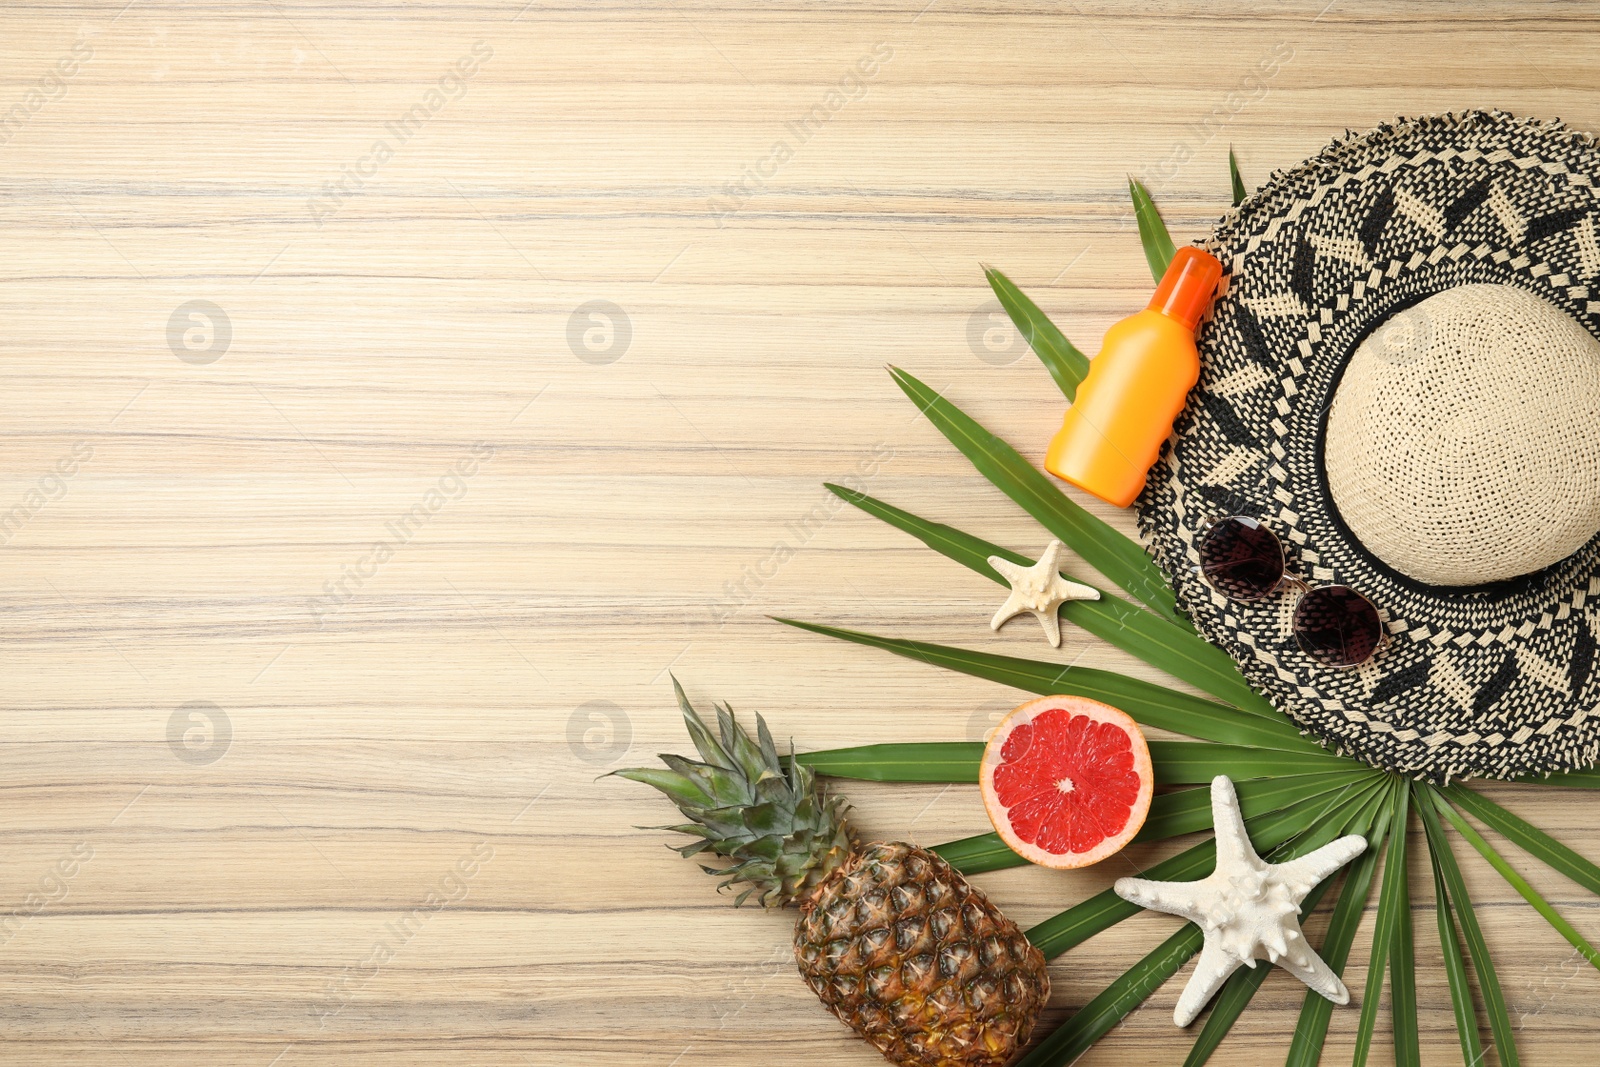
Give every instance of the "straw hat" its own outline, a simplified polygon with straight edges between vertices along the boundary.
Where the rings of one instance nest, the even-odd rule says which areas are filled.
[[[1280,174],[1228,216],[1205,243],[1230,273],[1201,335],[1202,377],[1138,505],[1141,527],[1198,631],[1230,652],[1252,683],[1286,713],[1329,744],[1379,766],[1414,775],[1510,777],[1590,766],[1600,754],[1600,672],[1595,665],[1600,613],[1600,235],[1600,150],[1593,139],[1559,125],[1475,112],[1398,121],[1336,142],[1316,157]],[[1288,630],[1293,592],[1249,604],[1226,598],[1198,577],[1197,534],[1208,520],[1232,515],[1260,518],[1281,537],[1295,572],[1312,584],[1347,584],[1371,600],[1384,616],[1389,641],[1368,664],[1350,670],[1319,666],[1302,652]]]

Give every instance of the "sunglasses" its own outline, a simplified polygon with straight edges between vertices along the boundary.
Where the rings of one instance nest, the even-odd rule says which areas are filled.
[[[1356,667],[1370,660],[1383,644],[1384,630],[1378,610],[1366,597],[1344,585],[1311,586],[1299,577],[1287,573],[1286,553],[1277,535],[1259,521],[1242,515],[1210,521],[1202,530],[1198,548],[1201,572],[1212,588],[1233,599],[1248,602],[1261,601],[1287,586],[1299,589],[1299,598],[1293,609],[1292,632],[1302,650],[1317,663],[1333,667]]]

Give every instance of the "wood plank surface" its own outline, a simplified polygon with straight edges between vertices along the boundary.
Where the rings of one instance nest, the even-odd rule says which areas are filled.
[[[1252,186],[1341,133],[1400,115],[1491,105],[1600,130],[1600,9],[1573,3],[1006,3],[972,0],[842,3],[309,0],[18,2],[0,9],[0,453],[0,668],[0,914],[0,1060],[11,1063],[207,1064],[863,1065],[879,1062],[798,983],[787,955],[789,917],[730,908],[696,867],[661,847],[664,803],[606,771],[684,747],[667,672],[699,698],[759,709],[802,749],[902,739],[976,739],[1019,694],[777,626],[777,613],[1158,677],[1070,627],[1058,654],[1021,622],[991,635],[996,588],[826,496],[819,483],[841,479],[1029,554],[1046,535],[971,470],[891,385],[883,364],[904,365],[1038,458],[1063,408],[1054,384],[997,315],[978,264],[1005,269],[1086,349],[1149,291],[1124,187],[1129,173],[1146,179],[1180,242],[1202,233],[1225,207],[1229,144]],[[1473,856],[1463,855],[1529,1064],[1593,1062],[1600,978]],[[850,787],[867,833],[932,843],[988,829],[972,787]],[[1176,926],[1143,914],[1058,959],[1048,1023],[1068,1015]],[[1072,905],[1171,844],[1079,872],[1006,871],[978,879],[1024,925]],[[1420,839],[1412,852],[1424,1062],[1459,1063]],[[1175,1065],[1193,1040],[1170,1024],[1172,982],[1081,1062]],[[1279,1062],[1301,988],[1274,974],[1218,1055],[1235,1064]],[[1591,856],[1600,856],[1599,797],[1499,786],[1492,793]],[[1600,938],[1597,900],[1513,852],[1577,927]],[[1350,1055],[1355,1008],[1335,1012],[1327,1063]],[[1360,997],[1367,933],[1346,976]]]

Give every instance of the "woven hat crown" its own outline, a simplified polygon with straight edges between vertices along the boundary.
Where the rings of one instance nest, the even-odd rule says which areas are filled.
[[[1431,585],[1458,586],[1495,582],[1542,569],[1576,552],[1600,530],[1600,343],[1566,313],[1523,289],[1503,284],[1473,284],[1442,291],[1388,318],[1357,348],[1336,391],[1328,419],[1325,459],[1329,489],[1342,518],[1363,547],[1402,574]]]

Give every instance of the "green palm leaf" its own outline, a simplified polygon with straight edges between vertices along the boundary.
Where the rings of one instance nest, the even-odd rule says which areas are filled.
[[[1443,788],[1444,795],[1451,801],[1466,810],[1529,853],[1592,892],[1600,894],[1600,867],[1568,847],[1491,800],[1472,790],[1456,786]]]
[[[1595,967],[1600,970],[1600,953],[1537,892],[1449,803],[1442,794],[1434,791],[1433,799],[1438,810],[1501,876],[1513,888],[1555,929]]]
[[[1297,802],[1321,796],[1370,776],[1370,772],[1338,772],[1330,774],[1300,775],[1281,778],[1240,781],[1235,786],[1246,819],[1280,810]],[[1163,840],[1212,827],[1209,785],[1179,790],[1154,797],[1146,821],[1133,841]],[[996,833],[983,833],[932,848],[966,875],[1025,865],[1028,861],[1011,850]]]
[[[1157,779],[1158,784],[1208,783],[1221,773],[1237,780],[1272,775],[1308,774],[1329,771],[1352,771],[1372,773],[1371,767],[1358,761],[1321,749],[1292,752],[1243,746],[1179,740],[1148,740]]]
[[[1009,848],[998,834],[990,832],[956,840],[934,846],[930,849],[941,856],[964,875],[983,873],[1026,865],[1028,861]]]
[[[1242,812],[1248,818],[1280,810],[1294,803],[1328,795],[1353,787],[1371,776],[1371,771],[1341,771],[1329,773],[1299,775],[1239,781],[1235,785]],[[1210,788],[1208,784],[1166,793],[1154,798],[1145,824],[1134,840],[1140,841],[1162,840],[1212,828]]]
[[[1176,249],[1163,220],[1148,192],[1139,181],[1129,178],[1129,190],[1134,206],[1141,242],[1154,279],[1159,283],[1175,253]]]
[[[1027,937],[1049,958],[1053,958],[1140,911],[1139,907],[1124,900],[1109,888],[1027,930]],[[1158,880],[1188,880],[1201,877],[1215,865],[1215,840],[1208,839],[1139,873],[1141,877]],[[1292,835],[1290,831],[1283,834],[1284,839]],[[1253,840],[1258,831],[1252,827]]]
[[[1391,811],[1386,792],[1378,792],[1374,798],[1385,802],[1377,814],[1367,850],[1350,864],[1329,924],[1320,954],[1334,973],[1342,976],[1370,893],[1379,850],[1385,840]],[[1324,1044],[1333,1006],[1332,1002],[1308,989],[1294,1031],[1285,1067],[1317,1067]]]
[[[1070,1063],[1089,1048],[1131,1011],[1150,996],[1197,952],[1203,940],[1203,932],[1190,922],[1182,927],[1085,1005],[1012,1067],[1059,1067]]]
[[[1470,896],[1439,817],[1436,803],[1423,803],[1418,805],[1433,860],[1437,865],[1459,921],[1483,998],[1500,1067],[1520,1067],[1512,1025],[1494,964],[1475,914]]]
[[[1522,783],[1570,788],[1600,789],[1600,769],[1586,769],[1552,774],[1544,776],[1529,776],[1516,780]]]
[[[1364,1067],[1370,1051],[1385,972],[1393,948],[1409,931],[1409,901],[1406,882],[1406,833],[1408,820],[1410,791],[1404,779],[1396,778],[1392,786],[1388,841],[1369,965],[1352,1062],[1353,1067]],[[1394,1031],[1397,1063],[1412,1064],[1416,1058],[1402,1059],[1414,1045],[1416,1019],[1414,1014],[1402,1020],[1399,1004],[1402,991],[1397,988],[1395,992]],[[1407,931],[1402,933],[1402,912]],[[1410,1026],[1410,1039],[1403,1031]]]
[[[1303,752],[1323,752],[1319,745],[1300,734],[1287,719],[1275,720],[1240,713],[1237,709],[1110,672],[984,653],[924,642],[881,637],[857,631],[777,617],[778,621],[814,633],[885,650],[932,665],[995,681],[1041,695],[1079,695],[1117,706],[1141,724],[1220,743]]]
[[[976,422],[948,400],[905,371],[891,367],[892,378],[915,404],[984,476],[1104,576],[1165,617],[1178,620],[1174,597],[1158,567],[1140,546],[1073,502],[1045,475],[1037,470],[1010,446]]]
[[[977,783],[984,742],[901,742],[852,747],[797,754],[794,759],[821,774],[833,777],[884,782],[951,783]],[[1327,752],[1295,752],[1193,741],[1149,740],[1156,785],[1204,784],[1220,773],[1239,781],[1267,776],[1285,776],[1340,771],[1371,771],[1364,764]]]
[[[1246,199],[1248,194],[1240,174],[1233,148],[1230,145],[1228,158],[1232,195],[1232,204],[1237,207]]]
[[[883,782],[932,783],[976,783],[979,779],[979,767],[985,745],[981,742],[908,742],[870,745],[795,754],[794,759],[819,774],[832,777]]]
[[[1420,1067],[1420,1045],[1418,1028],[1413,919],[1410,905],[1408,872],[1404,862],[1404,851],[1409,819],[1409,795],[1405,806],[1397,810],[1393,818],[1394,831],[1390,843],[1391,855],[1395,854],[1395,840],[1400,842],[1400,861],[1396,870],[1396,894],[1392,922],[1394,934],[1389,950],[1392,1027],[1396,1067]],[[1388,885],[1388,871],[1386,867],[1384,884]]]
[[[1016,327],[1049,372],[1067,399],[1073,401],[1078,386],[1087,375],[1089,368],[1089,359],[1072,344],[1030,298],[997,269],[984,266],[985,277]]]
[[[1441,867],[1430,836],[1430,859],[1434,880],[1436,903],[1436,920],[1449,989],[1465,1067],[1480,1067],[1483,1051],[1470,986],[1453,915],[1454,907],[1448,893]],[[1420,812],[1431,806],[1425,799],[1419,799],[1417,806]]]
[[[1026,865],[1028,861],[1009,848],[997,833],[984,833],[934,846],[930,849],[941,856],[964,875],[983,873]]]
[[[1249,686],[1228,654],[1190,630],[1117,597],[1103,595],[1099,600],[1072,600],[1060,606],[1064,619],[1155,667],[1241,709],[1274,718],[1282,718],[1272,705]],[[986,561],[993,555],[1026,567],[1036,561],[943,524],[932,522],[854,490],[827,483],[826,488],[854,506],[914,536],[934,550],[1001,585],[1009,585]]]

